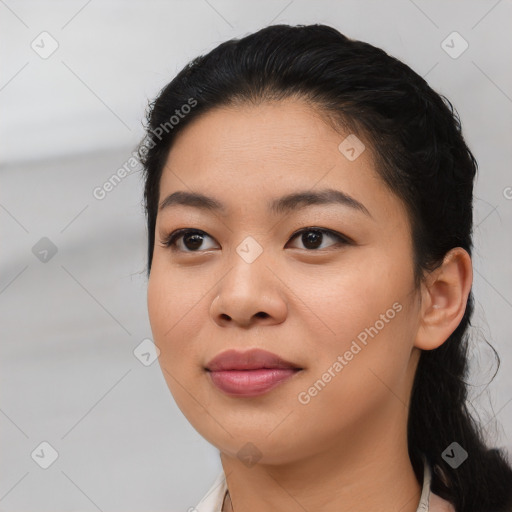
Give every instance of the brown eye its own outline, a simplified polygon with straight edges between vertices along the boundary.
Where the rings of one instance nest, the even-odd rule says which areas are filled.
[[[299,237],[306,250],[326,249],[324,247],[320,247],[326,238],[330,238],[336,241],[330,246],[350,243],[347,238],[333,231],[322,228],[305,228],[294,234],[291,239]]]
[[[201,252],[197,249],[200,249],[205,237],[212,238],[204,232],[199,230],[185,229],[180,229],[169,234],[161,243],[165,246],[177,251],[190,252]],[[181,240],[181,244],[176,243]]]
[[[171,233],[161,241],[162,245],[169,248],[174,251],[189,252],[200,252],[204,251],[213,247],[202,247],[205,238],[209,238],[213,240],[208,234],[200,230],[190,229],[180,229]],[[330,238],[336,242],[327,247],[351,244],[351,240],[334,231],[323,228],[305,228],[293,234],[290,240],[300,237],[305,250],[312,251],[326,249],[322,245],[325,240]]]

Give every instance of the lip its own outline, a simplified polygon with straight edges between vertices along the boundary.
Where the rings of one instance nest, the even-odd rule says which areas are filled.
[[[302,370],[299,366],[280,357],[275,354],[259,349],[253,349],[245,352],[230,350],[223,352],[212,359],[205,368],[209,375],[212,383],[225,394],[236,397],[245,397],[258,396],[268,392]]]
[[[284,359],[273,353],[260,349],[253,349],[245,351],[239,351],[231,349],[218,354],[205,367],[208,371],[245,370],[272,369],[295,369],[300,370],[302,368],[295,364]]]

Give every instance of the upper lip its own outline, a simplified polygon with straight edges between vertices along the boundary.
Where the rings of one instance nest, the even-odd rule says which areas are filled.
[[[271,369],[276,368],[284,368],[303,369],[291,362],[285,360],[277,355],[267,351],[259,349],[253,349],[245,351],[240,351],[231,349],[220,353],[211,360],[206,366],[206,370],[213,371],[236,370]]]

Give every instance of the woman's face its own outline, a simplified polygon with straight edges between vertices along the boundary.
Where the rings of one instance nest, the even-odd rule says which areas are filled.
[[[163,375],[180,409],[195,429],[222,452],[233,455],[249,450],[264,463],[286,463],[327,450],[354,449],[361,443],[379,443],[376,433],[400,424],[405,427],[408,399],[419,351],[414,345],[418,324],[419,304],[413,286],[412,250],[409,223],[404,207],[376,175],[368,142],[332,130],[311,107],[297,100],[216,109],[195,119],[175,140],[161,177],[159,204],[176,192],[203,194],[221,205],[222,209],[209,208],[198,200],[186,205],[175,201],[158,211],[153,259],[148,288],[149,317]],[[231,348],[241,352],[255,348],[267,350],[302,368],[265,393],[238,395],[223,391],[213,383],[212,373],[205,369],[213,357]],[[285,201],[272,210],[269,205],[291,194],[303,193],[311,197],[329,189],[345,194],[361,204],[360,208],[325,193],[324,201]],[[177,238],[173,247],[162,243],[171,232],[186,228],[193,232]],[[322,235],[311,228],[327,230]]]

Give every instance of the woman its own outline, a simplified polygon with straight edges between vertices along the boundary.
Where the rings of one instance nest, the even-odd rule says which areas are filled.
[[[148,312],[163,374],[181,411],[200,434],[219,449],[223,471],[195,511],[417,511],[496,512],[512,510],[512,470],[504,454],[487,448],[466,406],[467,330],[472,312],[472,191],[477,165],[461,134],[459,120],[449,101],[437,94],[408,66],[367,43],[351,40],[329,26],[275,26],[221,45],[187,65],[161,92],[148,113],[147,134],[139,149],[145,172],[145,202],[148,224]]]

